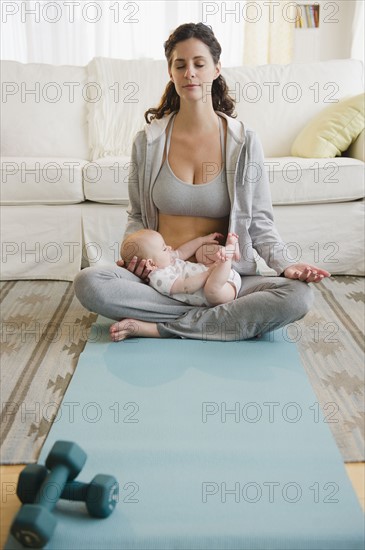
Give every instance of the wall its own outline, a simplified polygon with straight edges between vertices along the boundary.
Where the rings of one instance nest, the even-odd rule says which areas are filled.
[[[336,23],[322,22],[320,30],[320,60],[351,58],[352,30],[353,17],[355,12],[356,1],[352,0],[337,0],[334,2],[321,2],[323,8],[322,13],[329,19],[339,19]],[[324,10],[325,4],[333,4],[338,7],[338,12],[333,14],[331,9]]]
[[[320,24],[318,29],[295,29],[295,42],[294,47],[293,62],[322,61],[333,59],[342,59],[351,57],[351,51],[353,31],[353,21],[357,2],[364,0],[317,0],[320,6]],[[313,3],[311,2],[298,0],[297,4],[308,3]]]

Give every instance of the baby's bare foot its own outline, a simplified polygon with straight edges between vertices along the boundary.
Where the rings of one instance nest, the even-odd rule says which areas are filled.
[[[218,265],[219,263],[224,262],[226,261],[225,248],[226,247],[220,246],[218,250],[213,254],[210,257],[210,258],[214,263],[214,265]]]
[[[226,255],[231,257],[233,261],[239,261],[241,256],[240,253],[238,242],[238,235],[234,233],[228,233],[227,239],[226,242]]]

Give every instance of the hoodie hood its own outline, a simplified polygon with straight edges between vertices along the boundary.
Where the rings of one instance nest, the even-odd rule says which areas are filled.
[[[176,110],[160,119],[155,119],[149,124],[146,123],[143,129],[144,129],[146,135],[147,143],[152,144],[156,140],[160,138],[165,131],[168,124],[172,116],[174,116],[177,112]],[[231,137],[238,143],[244,143],[245,139],[245,131],[244,126],[242,122],[231,117],[220,111],[216,111],[216,114],[221,117],[226,119],[227,123],[227,133],[230,133]]]

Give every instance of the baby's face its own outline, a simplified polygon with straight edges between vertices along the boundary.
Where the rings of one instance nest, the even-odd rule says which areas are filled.
[[[172,247],[166,245],[161,235],[157,234],[152,236],[148,240],[148,256],[158,268],[163,268],[171,265],[173,257],[172,252]]]

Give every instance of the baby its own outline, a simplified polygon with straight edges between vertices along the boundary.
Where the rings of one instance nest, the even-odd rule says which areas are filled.
[[[142,229],[128,236],[121,245],[121,256],[127,266],[135,255],[139,261],[146,258],[146,267],[151,270],[149,277],[150,285],[161,293],[172,297],[177,300],[196,306],[213,306],[234,300],[237,296],[241,286],[241,277],[231,266],[233,260],[239,261],[238,236],[234,233],[229,233],[225,245],[209,254],[209,245],[218,244],[216,238],[223,235],[214,233],[188,241],[175,250],[165,244],[163,237],[157,231]],[[203,246],[203,253],[198,256],[202,263],[194,263],[186,260],[195,254]]]

